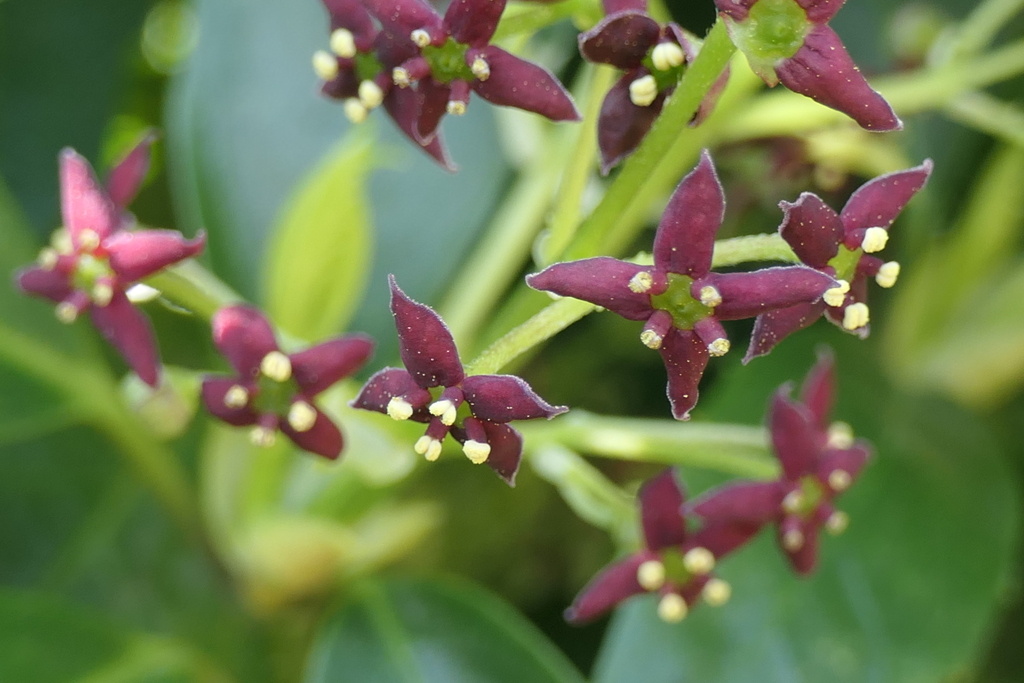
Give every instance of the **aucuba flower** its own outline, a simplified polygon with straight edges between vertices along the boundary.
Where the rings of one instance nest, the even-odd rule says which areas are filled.
[[[574,623],[583,623],[596,618],[632,596],[649,592],[660,595],[657,612],[664,621],[674,623],[683,620],[691,607],[700,599],[713,606],[719,606],[727,602],[731,595],[731,585],[711,573],[720,559],[752,538],[759,528],[756,524],[726,522],[722,524],[709,521],[694,533],[688,532],[682,510],[685,500],[685,491],[677,480],[673,469],[668,469],[643,484],[638,494],[644,543],[644,548],[606,567],[582,590],[565,614],[567,620]]]
[[[212,318],[213,340],[235,371],[235,376],[207,375],[202,384],[202,400],[211,414],[232,426],[251,426],[250,439],[257,446],[268,447],[274,444],[278,429],[289,437],[298,447],[329,459],[337,459],[343,447],[343,436],[332,420],[315,405],[315,398],[335,383],[357,371],[372,355],[374,344],[369,337],[359,334],[338,337],[293,354],[285,354],[279,348],[270,324],[260,311],[249,306],[237,305],[220,309]]]
[[[371,377],[351,405],[356,408],[384,413],[398,421],[409,420],[427,424],[426,433],[415,442],[414,450],[431,462],[441,455],[443,439],[449,434],[461,444],[468,459],[475,464],[487,463],[508,485],[513,485],[522,454],[522,436],[507,422],[544,417],[548,419],[567,411],[566,407],[549,405],[521,378],[510,375],[466,375],[451,333],[441,318],[430,308],[407,297],[390,275],[391,305],[399,339],[401,357],[406,369],[384,368]]]
[[[366,6],[380,21],[386,30],[411,39],[419,53],[392,70],[394,83],[404,89],[415,83],[420,100],[419,114],[415,130],[421,141],[431,140],[444,114],[463,115],[467,109],[471,90],[493,104],[514,107],[540,114],[554,121],[579,120],[580,116],[570,95],[556,77],[542,67],[519,58],[490,43],[505,6],[505,0],[452,0],[443,18],[428,4],[419,0],[367,0]]]
[[[151,326],[144,314],[130,302],[126,292],[135,283],[175,263],[198,254],[206,243],[202,232],[190,241],[179,232],[167,230],[135,230],[135,219],[125,208],[134,198],[148,170],[149,149],[154,137],[148,135],[111,170],[105,190],[97,180],[89,163],[72,149],[66,148],[59,154],[62,225],[54,234],[50,245],[40,252],[37,265],[21,270],[16,277],[20,290],[56,301],[56,316],[61,322],[72,323],[87,310],[96,328],[120,353],[126,362],[144,382],[155,387],[159,381],[159,355]]]
[[[902,123],[886,100],[869,85],[852,60],[838,36],[827,24],[843,5],[843,0],[715,0],[715,4],[724,19],[733,42],[745,55],[752,70],[772,88],[779,83],[826,106],[845,113],[867,130],[882,132],[902,129]]]
[[[803,384],[799,402],[790,398],[791,386],[785,385],[773,396],[768,417],[771,442],[783,472],[777,481],[734,483],[710,492],[687,507],[687,511],[710,521],[760,525],[776,522],[779,543],[796,572],[806,574],[813,570],[817,561],[820,532],[823,528],[833,534],[841,533],[848,524],[848,515],[834,508],[833,503],[837,496],[850,487],[871,455],[871,444],[865,440],[854,440],[852,430],[847,423],[829,421],[835,394],[834,362],[830,353],[823,353]]]
[[[884,288],[895,286],[901,266],[897,261],[885,261],[873,255],[883,250],[888,241],[888,230],[905,206],[925,184],[933,168],[931,160],[926,160],[921,166],[880,176],[860,187],[851,197],[838,215],[815,194],[804,192],[795,203],[780,202],[785,217],[778,231],[803,263],[838,279],[840,287],[827,293],[821,301],[800,303],[791,307],[767,312],[758,316],[745,361],[766,354],[780,341],[790,334],[810,325],[822,315],[846,331],[864,338],[869,334],[870,311],[867,302],[868,277]]]
[[[650,129],[667,99],[676,88],[688,64],[694,60],[700,49],[700,41],[673,22],[661,25],[647,13],[647,0],[604,0],[607,16],[593,28],[578,37],[580,53],[590,62],[611,65],[626,72],[605,95],[598,121],[598,139],[601,156],[601,168],[603,175],[634,151]],[[727,69],[708,92],[691,125],[698,125],[710,112],[729,78]]]
[[[330,51],[319,50],[313,54],[313,69],[321,81],[321,92],[326,96],[343,101],[345,116],[355,124],[365,121],[370,111],[382,106],[401,131],[420,146],[442,166],[449,170],[456,170],[441,139],[437,136],[421,144],[415,130],[419,109],[419,98],[413,90],[393,87],[392,70],[417,54],[418,49],[406,35],[400,36],[378,29],[371,16],[359,0],[322,0],[330,16]]]
[[[715,273],[710,271],[715,238],[724,216],[724,194],[709,155],[705,150],[697,167],[683,179],[673,194],[659,224],[654,241],[654,268],[608,257],[599,257],[553,265],[526,278],[532,288],[588,301],[632,320],[647,321],[640,336],[642,343],[661,352],[668,376],[667,393],[675,419],[685,420],[698,399],[698,386],[710,356],[722,356],[731,348],[721,321],[753,317],[765,311],[816,301],[838,284],[830,275],[803,266],[775,267],[744,273]]]

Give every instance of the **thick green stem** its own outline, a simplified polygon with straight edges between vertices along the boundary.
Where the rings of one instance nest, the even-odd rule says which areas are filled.
[[[716,241],[713,254],[712,268],[727,267],[749,262],[766,261],[778,261],[794,263],[800,263],[799,259],[788,244],[776,233],[743,236]]]
[[[953,60],[978,53],[989,45],[996,35],[1024,6],[1024,0],[986,0],[978,5],[965,20],[956,34],[949,57]]]
[[[517,3],[508,7],[502,17],[494,36],[494,41],[501,41],[512,36],[531,35],[544,28],[574,15],[582,16],[587,18],[586,24],[595,23],[602,17],[599,4],[593,0],[562,0],[564,1],[547,4],[532,2]]]
[[[233,291],[224,283],[194,260],[187,260],[163,270],[147,279],[146,284],[160,290],[163,296],[175,304],[191,311],[207,320],[211,319],[215,312],[222,307],[244,301],[242,297]]]
[[[1002,101],[983,92],[973,92],[951,101],[946,107],[945,112],[952,119],[1020,147],[1024,147],[1024,110],[1013,104]]]

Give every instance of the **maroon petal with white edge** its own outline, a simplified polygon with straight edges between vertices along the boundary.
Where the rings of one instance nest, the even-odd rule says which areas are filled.
[[[417,92],[419,96],[419,112],[416,124],[416,137],[420,144],[428,143],[434,136],[442,118],[446,112],[451,90],[450,85],[438,83],[431,77],[426,77],[417,83]]]
[[[80,246],[79,237],[84,230],[91,230],[101,241],[111,235],[118,227],[120,220],[120,213],[96,179],[92,169],[86,159],[70,148],[65,148],[60,155],[60,178],[61,210],[64,225],[67,229],[76,248]]]
[[[565,619],[571,623],[578,624],[589,622],[604,614],[629,597],[645,592],[636,579],[639,566],[645,561],[660,559],[653,553],[639,553],[606,567],[588,583],[565,613]]]
[[[180,232],[169,230],[142,230],[138,231],[120,231],[105,241],[102,245],[109,255],[111,267],[123,283],[135,282],[184,259],[198,255],[205,248],[206,238],[205,233],[199,233],[193,240],[188,240]]]
[[[685,522],[682,515],[682,507],[685,501],[685,493],[677,479],[675,469],[669,468],[644,483],[637,495],[640,508],[641,520],[646,546],[649,550],[656,551],[666,548],[682,545],[686,539]]]
[[[123,291],[116,289],[110,302],[107,306],[92,306],[90,310],[93,323],[103,336],[119,351],[126,362],[146,384],[156,388],[159,381],[159,358],[153,331],[146,316],[129,302]]]
[[[314,397],[343,378],[352,374],[362,367],[373,353],[374,341],[366,335],[350,335],[327,341],[290,356],[294,379],[306,396]]]
[[[72,291],[71,281],[68,275],[56,269],[45,269],[38,266],[32,266],[21,270],[15,275],[17,286],[24,292],[44,297],[56,302],[62,301],[70,295]]]
[[[797,4],[801,6],[805,11],[810,22],[817,24],[824,24],[831,20],[843,5],[845,0],[796,0]]]
[[[442,19],[430,5],[422,0],[364,0],[363,4],[386,28],[403,38],[408,38],[413,31],[419,29],[427,30],[432,33],[442,31]]]
[[[803,575],[811,574],[817,563],[820,529],[812,523],[803,523],[796,517],[787,518],[786,522],[793,520],[790,524],[783,523],[779,525],[778,532],[779,542],[792,566],[797,573]],[[803,541],[799,548],[792,550],[786,548],[784,539],[787,531],[800,531]]]
[[[649,295],[631,291],[629,284],[633,277],[642,271],[651,271],[650,267],[630,263],[609,257],[598,257],[577,261],[555,264],[538,273],[526,276],[526,283],[534,289],[584,300],[612,311],[630,320],[646,320],[653,312]]]
[[[503,481],[511,487],[515,487],[515,481],[521,460],[523,444],[521,433],[506,424],[498,424],[485,421],[480,421],[487,436],[487,441],[491,448],[490,454],[485,462]]]
[[[744,365],[754,358],[768,354],[778,343],[791,334],[807,327],[814,323],[826,309],[825,303],[820,301],[815,303],[797,305],[779,309],[760,314],[756,319],[750,343],[743,360]]]
[[[709,492],[687,505],[685,509],[688,514],[694,514],[701,517],[708,523],[727,522],[744,522],[750,524],[765,524],[778,517],[781,503],[786,491],[786,485],[777,481],[769,482],[744,482],[727,485]]]
[[[598,142],[601,155],[601,173],[605,175],[638,147],[640,143],[649,131],[661,111],[666,97],[666,93],[660,93],[648,107],[639,107],[630,100],[629,87],[633,81],[647,73],[645,69],[629,71],[613,85],[606,95],[598,118]]]
[[[157,136],[152,132],[146,134],[140,142],[119,162],[111,170],[107,178],[107,191],[113,203],[118,207],[123,209],[128,206],[137,194],[148,171],[150,163],[150,149]]]
[[[471,85],[475,92],[493,104],[513,107],[537,113],[554,121],[578,121],[581,117],[569,93],[556,77],[542,67],[519,58],[491,44],[477,52],[489,63],[490,75],[485,81],[476,80]],[[474,50],[467,52],[467,60],[472,63]]]
[[[828,421],[834,404],[835,386],[835,363],[832,351],[826,347],[819,350],[817,361],[808,374],[801,388],[800,400],[811,412],[819,427],[825,430],[828,426]]]
[[[906,170],[887,174],[873,179],[854,192],[842,210],[840,217],[847,231],[876,227],[889,228],[914,194],[924,187],[933,169],[933,162],[928,158],[920,166]]]
[[[763,525],[759,523],[731,523],[708,523],[689,539],[686,547],[703,547],[710,551],[716,559],[720,559],[752,540],[759,532]]]
[[[450,157],[439,132],[426,144],[421,143],[416,132],[419,96],[414,89],[393,87],[388,92],[384,100],[383,106],[400,131],[420,147],[445,169],[454,172],[457,168]]]
[[[667,395],[671,405],[673,416],[679,420],[688,420],[690,410],[696,405],[698,398],[698,386],[710,356],[706,346],[693,331],[673,329],[664,337],[660,351],[668,376]]]
[[[285,434],[298,446],[304,450],[333,460],[339,456],[344,445],[342,435],[339,429],[332,420],[316,407],[312,406],[316,413],[316,418],[313,424],[308,430],[300,432],[291,427],[287,420],[282,419],[279,424],[279,429]]]
[[[243,385],[235,378],[219,376],[208,376],[203,379],[201,393],[203,402],[209,412],[219,419],[233,426],[246,426],[255,424],[258,417],[257,413],[249,407],[229,407],[225,400],[228,393],[234,386],[241,386],[251,393],[255,388],[251,385]]]
[[[216,312],[211,322],[214,342],[221,354],[225,356],[236,371],[246,380],[258,376],[262,359],[272,351],[277,351],[278,347],[270,324],[259,310],[246,305],[237,305],[223,308]]]
[[[359,0],[322,0],[330,16],[330,27],[332,31],[339,28],[344,28],[352,33],[358,50],[365,51],[376,37],[377,30],[369,13]]]
[[[630,11],[646,12],[647,8],[647,0],[603,0],[604,12],[606,16],[619,12]]]
[[[820,300],[826,290],[838,286],[836,280],[825,273],[802,266],[788,266],[763,269],[744,273],[710,274],[693,285],[694,290],[709,284],[720,292],[723,301],[713,311],[719,320],[734,320],[754,317],[768,311]]]
[[[534,392],[527,382],[516,376],[508,375],[476,375],[467,377],[463,380],[462,387],[466,399],[476,417],[496,423],[504,423],[514,420],[534,419],[543,417],[548,419],[568,411],[567,407],[550,405]]]
[[[822,482],[829,482],[830,475],[838,469],[849,475],[849,483],[855,480],[871,455],[872,451],[871,445],[866,440],[858,440],[852,447],[844,449],[828,449],[823,456],[817,473]]]
[[[626,11],[607,16],[593,28],[578,36],[579,49],[584,58],[591,62],[611,65],[624,70],[631,70],[640,67],[649,50],[657,43],[662,29],[656,21],[642,11]]]
[[[659,270],[697,278],[707,274],[710,268],[715,237],[724,217],[725,202],[723,190],[708,151],[704,150],[697,166],[680,183],[672,195],[659,223],[654,242],[654,263]]]
[[[407,297],[397,285],[393,275],[388,275],[391,292],[391,310],[394,317],[400,344],[400,354],[405,366],[418,385],[423,388],[458,385],[464,379],[464,371],[451,333],[441,318],[430,308]]]
[[[809,97],[819,103],[847,114],[865,129],[880,132],[902,129],[902,123],[886,100],[869,85],[850,57],[838,36],[826,25],[817,25],[806,35],[804,43],[792,57],[777,64],[775,70],[779,80],[789,89]]]
[[[715,0],[715,4],[718,10],[736,21],[744,21],[747,17],[750,10],[758,0]]]
[[[785,214],[779,232],[803,263],[818,269],[826,267],[829,261],[836,256],[844,235],[843,223],[833,209],[826,204],[815,194],[804,191],[795,203],[783,201],[778,204]]]
[[[785,479],[793,482],[806,475],[814,474],[817,469],[819,455],[824,444],[824,436],[818,429],[813,416],[807,407],[793,402],[788,397],[788,387],[784,387],[774,394],[769,410],[768,423],[773,448],[783,470]]]
[[[410,419],[417,422],[429,422],[432,418],[425,407],[430,402],[430,394],[419,386],[408,371],[398,368],[385,368],[373,374],[349,405],[354,408],[387,414],[387,406],[393,397],[408,397],[420,399],[409,403],[425,406],[415,409]]]
[[[450,34],[457,42],[469,45],[473,47],[482,47],[489,42],[495,31],[505,6],[505,0],[453,0],[448,7],[444,19],[444,23]]]

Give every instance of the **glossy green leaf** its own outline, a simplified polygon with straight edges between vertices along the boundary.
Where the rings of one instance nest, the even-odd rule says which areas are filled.
[[[329,619],[319,634],[307,664],[304,683],[582,683],[583,678],[566,659],[537,629],[502,601],[478,588],[462,583],[419,580],[363,584],[346,605]]]

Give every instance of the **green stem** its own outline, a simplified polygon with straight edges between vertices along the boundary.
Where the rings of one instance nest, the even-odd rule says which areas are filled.
[[[601,17],[600,6],[592,0],[564,0],[560,2],[544,4],[530,2],[510,5],[503,15],[492,40],[498,42],[510,37],[522,35],[531,35],[544,28],[572,16],[579,14],[596,23]]]
[[[776,233],[769,233],[737,237],[716,241],[713,254],[712,268],[728,267],[748,262],[763,261],[778,261],[794,263],[801,263],[799,259],[788,244]]]
[[[174,303],[208,320],[222,307],[244,301],[241,297],[214,275],[194,260],[187,260],[163,270],[147,279],[146,284],[160,290],[162,295]]]
[[[973,92],[951,101],[946,107],[945,111],[949,117],[961,123],[1020,147],[1024,147],[1024,110],[1013,104],[1004,102],[983,92]]]
[[[1024,0],[986,0],[978,5],[964,21],[956,35],[950,54],[950,59],[954,60],[975,54],[987,47],[1006,23],[1014,17],[1024,6]]]

